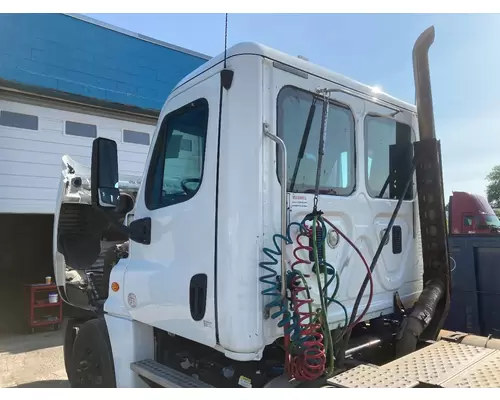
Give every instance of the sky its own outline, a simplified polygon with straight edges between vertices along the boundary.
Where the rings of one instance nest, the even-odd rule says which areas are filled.
[[[408,102],[414,103],[414,87],[411,52],[415,40],[422,31],[431,25],[435,25],[436,37],[430,52],[430,63],[437,137],[441,140],[445,193],[447,197],[454,191],[466,191],[485,196],[486,183],[485,177],[496,164],[500,164],[499,150],[500,142],[499,128],[500,116],[500,15],[487,14],[228,14],[228,46],[244,41],[259,42],[289,54],[305,56],[312,62],[369,85],[380,85],[385,92]],[[218,55],[224,48],[224,14],[85,14],[93,18],[167,42],[212,56]]]

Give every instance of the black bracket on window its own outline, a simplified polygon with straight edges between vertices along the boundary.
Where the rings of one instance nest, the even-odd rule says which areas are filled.
[[[134,220],[130,225],[130,239],[136,242],[141,244],[148,245],[151,243],[151,218],[147,217],[138,220]]]

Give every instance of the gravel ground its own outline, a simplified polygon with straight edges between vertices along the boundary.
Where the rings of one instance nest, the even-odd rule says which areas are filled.
[[[64,330],[62,325],[58,331],[53,331],[47,330],[31,334],[0,336],[0,388],[11,387],[54,388],[61,387],[69,387],[64,365],[63,352],[63,336]]]

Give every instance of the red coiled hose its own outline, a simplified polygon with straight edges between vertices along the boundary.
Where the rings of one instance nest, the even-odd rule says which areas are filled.
[[[294,312],[298,317],[297,325],[298,331],[297,338],[298,348],[294,350],[299,354],[290,354],[289,337],[285,338],[286,352],[286,357],[285,366],[289,375],[297,380],[305,380],[310,381],[320,378],[324,373],[326,366],[326,355],[323,335],[321,331],[321,324],[314,322],[316,314],[311,308],[312,300],[309,295],[304,299],[299,296],[304,291],[308,294],[308,288],[304,287],[304,279],[310,276],[307,274],[301,274],[295,273],[292,279],[291,286],[291,301]],[[301,243],[301,238],[305,238],[309,239],[312,233],[312,229],[304,227],[306,232],[301,232],[297,235],[296,240],[297,245],[293,252],[295,260],[290,269],[294,271],[296,266],[303,264],[311,265],[311,260],[301,258],[298,254],[299,251],[304,250],[308,252],[312,251],[311,247]]]

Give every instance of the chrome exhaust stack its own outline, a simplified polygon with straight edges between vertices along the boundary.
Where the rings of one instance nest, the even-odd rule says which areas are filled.
[[[397,337],[396,348],[396,356],[400,357],[415,351],[418,340],[436,340],[449,312],[451,292],[450,268],[446,227],[445,207],[440,142],[436,139],[428,53],[430,48],[434,41],[435,31],[432,25],[420,35],[416,41],[413,50],[413,62],[419,130],[419,141],[414,143],[414,154],[416,166],[416,187],[418,195],[419,212],[424,270],[423,276],[424,290],[414,306],[412,312],[402,323]]]
[[[434,42],[435,34],[435,30],[432,25],[422,33],[415,42],[413,49],[413,66],[416,96],[416,103],[418,115],[418,120],[420,140],[435,139],[435,130],[433,104],[430,76],[429,60],[428,53],[431,46]]]

